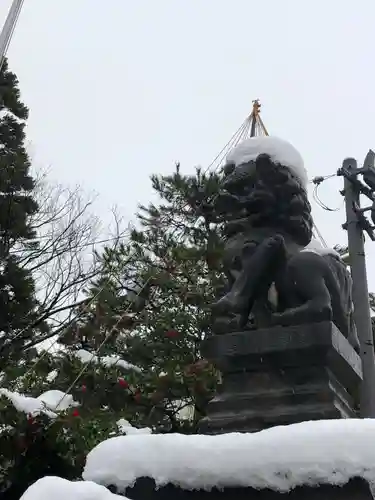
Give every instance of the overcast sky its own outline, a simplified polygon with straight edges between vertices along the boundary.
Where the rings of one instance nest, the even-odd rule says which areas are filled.
[[[28,131],[36,166],[50,166],[55,179],[72,184],[78,183],[101,196],[96,208],[104,215],[113,204],[119,205],[127,219],[132,220],[138,202],[148,203],[151,192],[149,175],[154,172],[171,172],[177,159],[185,172],[192,172],[195,165],[207,166],[250,112],[252,99],[261,98],[263,119],[270,133],[288,140],[302,153],[310,177],[335,173],[345,156],[356,156],[361,162],[369,148],[375,148],[375,48],[374,33],[375,3],[371,0],[316,0],[312,1],[286,0],[26,0],[8,55],[11,68],[19,77],[23,99],[31,109]],[[341,228],[345,212],[326,212],[314,205],[315,221],[329,244],[344,243],[346,236]],[[331,208],[342,207],[340,178],[325,182],[320,191],[320,198]],[[375,243],[367,245],[370,285],[375,291]],[[3,23],[12,0],[0,0],[0,18]]]

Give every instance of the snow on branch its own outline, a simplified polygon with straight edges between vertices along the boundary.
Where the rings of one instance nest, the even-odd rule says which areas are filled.
[[[70,394],[64,395],[63,391],[55,390],[51,390],[42,394],[37,398],[21,394],[17,392],[13,392],[4,388],[0,388],[0,397],[3,396],[9,400],[17,411],[22,412],[32,417],[43,414],[50,418],[56,418],[59,411],[64,411],[71,407],[74,407],[79,405]]]
[[[80,360],[84,364],[88,363],[101,364],[106,367],[111,367],[116,366],[124,369],[125,370],[132,370],[138,373],[142,373],[142,369],[122,359],[118,355],[104,356],[100,356],[100,357],[95,354],[90,352],[83,349],[80,349],[74,352],[74,356]]]
[[[140,434],[149,434],[153,431],[148,427],[140,428],[137,428],[131,425],[130,422],[123,418],[121,418],[116,422],[118,429],[121,434],[129,435]]]

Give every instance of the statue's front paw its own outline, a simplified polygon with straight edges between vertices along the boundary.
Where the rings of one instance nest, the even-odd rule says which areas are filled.
[[[272,238],[275,244],[279,244],[277,245],[282,246],[284,243],[285,242],[283,236],[281,234],[277,234],[272,237]]]
[[[276,234],[267,239],[260,245],[258,246],[259,250],[262,250],[268,253],[280,249],[284,246],[284,239],[282,235]]]
[[[225,295],[215,303],[214,302],[211,306],[212,313],[216,316],[217,316],[224,313],[229,310],[229,305],[230,305],[228,300]]]
[[[278,326],[282,324],[282,315],[279,313],[271,313],[269,317],[270,326]]]
[[[211,306],[213,315],[218,315],[230,313],[235,313],[240,314],[246,307],[246,301],[238,297],[234,300],[228,293]]]
[[[219,335],[235,332],[241,330],[241,316],[222,316],[216,317],[213,323],[212,330],[214,334]]]

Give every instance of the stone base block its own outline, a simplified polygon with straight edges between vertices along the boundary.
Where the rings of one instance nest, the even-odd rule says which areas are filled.
[[[258,490],[251,488],[226,488],[222,490],[218,490],[214,489],[210,491],[196,490],[192,491],[184,490],[176,486],[170,485],[156,489],[153,480],[146,478],[139,479],[133,488],[128,488],[125,495],[132,500],[329,500],[373,500],[369,485],[361,479],[353,479],[346,484],[340,487],[326,484],[313,487],[309,486],[300,486],[286,493],[282,493],[267,489]]]
[[[362,375],[360,358],[348,342],[332,323],[325,322],[291,327],[277,327],[268,329],[227,334],[208,338],[203,345],[203,355],[215,364],[222,373],[222,384],[217,394],[209,404],[207,414],[200,424],[200,432],[206,434],[215,434],[229,432],[253,432],[275,426],[311,420],[355,417],[360,384]]]

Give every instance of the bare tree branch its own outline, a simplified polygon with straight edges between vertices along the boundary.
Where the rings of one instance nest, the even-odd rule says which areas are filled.
[[[46,175],[41,175],[35,187],[34,197],[39,205],[39,211],[30,219],[30,224],[36,235],[34,241],[19,241],[11,246],[10,255],[15,256],[20,266],[31,272],[35,280],[36,294],[39,302],[37,310],[29,324],[25,317],[27,327],[16,335],[18,346],[22,339],[30,339],[30,329],[36,329],[47,321],[50,330],[39,335],[35,332],[31,341],[24,344],[24,348],[34,346],[61,332],[70,323],[77,311],[77,307],[85,303],[84,294],[85,287],[99,274],[102,264],[97,257],[98,251],[105,245],[116,246],[120,240],[125,239],[129,231],[121,229],[122,221],[113,209],[114,228],[104,231],[101,222],[92,210],[95,197],[86,197],[79,187],[72,189],[48,183]]]

